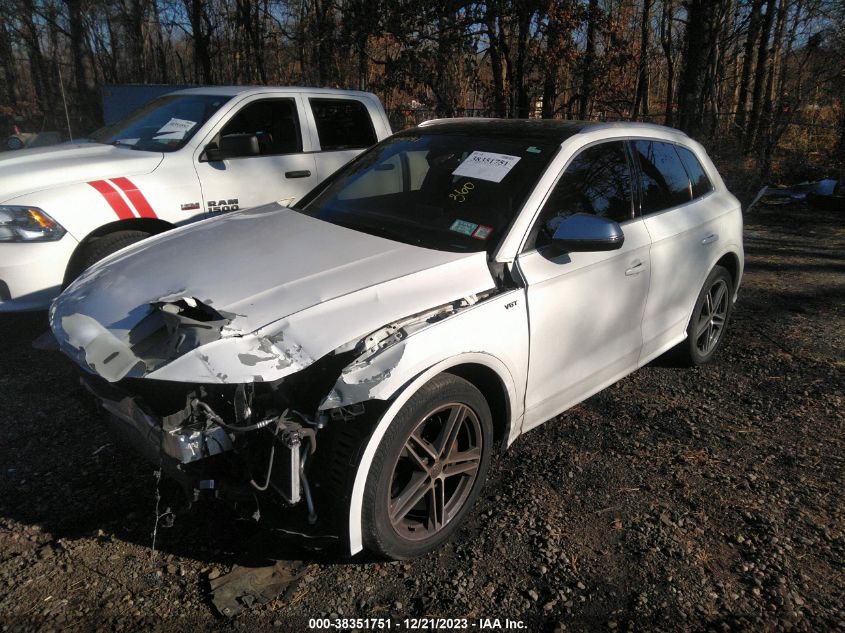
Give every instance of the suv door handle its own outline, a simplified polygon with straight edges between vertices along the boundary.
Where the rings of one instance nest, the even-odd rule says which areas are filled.
[[[638,274],[644,271],[645,267],[641,261],[635,261],[632,266],[625,270],[625,276],[633,276]]]
[[[305,178],[311,176],[311,170],[298,170],[296,171],[289,171],[285,172],[285,177],[290,179],[295,178]]]
[[[719,238],[720,237],[716,234],[710,234],[701,240],[701,244],[703,245],[707,245],[716,242]]]

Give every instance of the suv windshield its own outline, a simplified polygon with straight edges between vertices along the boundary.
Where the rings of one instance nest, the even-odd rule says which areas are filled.
[[[557,143],[520,139],[510,136],[463,132],[440,133],[433,127],[411,130],[395,135],[379,144],[337,172],[294,207],[304,214],[336,224],[394,240],[439,250],[462,252],[494,250],[559,147]]]
[[[153,100],[121,121],[102,128],[88,136],[88,141],[123,146],[142,151],[173,152],[184,146],[207,120],[225,103],[232,97],[226,96],[192,95],[168,95]]]

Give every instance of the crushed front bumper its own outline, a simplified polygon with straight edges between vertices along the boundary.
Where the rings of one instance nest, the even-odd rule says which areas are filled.
[[[142,402],[115,386],[93,375],[86,375],[82,377],[83,386],[93,394],[106,412],[112,431],[153,464],[162,468],[169,476],[180,484],[189,498],[198,499],[201,494],[226,497],[231,500],[251,498],[272,489],[289,506],[298,505],[304,491],[309,507],[309,513],[313,513],[304,471],[308,454],[313,453],[316,445],[315,433],[281,416],[249,433],[238,432],[220,420],[221,425],[207,419],[200,425],[188,413],[192,408],[161,417],[149,411]]]
[[[168,431],[164,429],[161,421],[141,408],[133,398],[108,385],[103,384],[96,380],[83,377],[82,381],[85,388],[97,398],[103,408],[110,414],[109,418],[114,428],[123,436],[127,437],[138,450],[149,459],[156,463],[162,456],[181,464],[188,464],[233,450],[232,440],[223,428],[213,425],[202,430],[181,428]]]

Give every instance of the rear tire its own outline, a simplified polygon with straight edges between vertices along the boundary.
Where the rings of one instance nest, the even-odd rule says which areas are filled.
[[[446,373],[436,376],[411,397],[394,418],[381,441],[373,459],[368,476],[362,504],[362,537],[368,550],[388,558],[400,560],[417,557],[438,547],[456,531],[471,509],[482,487],[489,465],[494,439],[492,418],[487,401],[476,387],[462,378]]]
[[[675,359],[682,365],[695,366],[709,362],[722,344],[733,305],[733,287],[731,275],[724,267],[716,265],[708,276],[696,301],[687,329],[687,338],[673,350]]]

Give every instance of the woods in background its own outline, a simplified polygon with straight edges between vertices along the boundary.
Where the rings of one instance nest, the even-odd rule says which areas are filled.
[[[765,170],[778,146],[823,153],[833,161],[845,151],[845,10],[844,0],[543,0],[470,2],[441,0],[0,0],[0,73],[5,89],[0,95],[0,113],[44,129],[67,130],[59,86],[64,86],[73,131],[85,133],[100,125],[99,85],[128,83],[308,85],[366,89],[379,94],[398,128],[432,116],[487,115],[492,116],[597,119],[640,119],[679,127],[698,138],[730,141],[737,151],[759,158]]]

